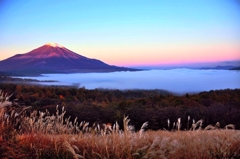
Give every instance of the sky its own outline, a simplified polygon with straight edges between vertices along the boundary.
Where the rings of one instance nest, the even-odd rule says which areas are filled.
[[[0,0],[0,61],[19,53],[26,53],[47,43],[52,42],[60,44],[73,51],[81,55],[91,58],[96,58],[108,64],[120,66],[130,66],[159,65],[180,64],[204,62],[227,61],[240,59],[240,0],[148,0],[124,0],[118,1],[108,0],[61,0],[21,0],[17,1],[9,0]]]

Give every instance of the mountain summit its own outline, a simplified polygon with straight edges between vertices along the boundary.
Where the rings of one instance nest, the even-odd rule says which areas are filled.
[[[47,43],[46,45],[54,47],[65,47],[61,45],[56,43]]]
[[[134,69],[122,67],[112,66],[105,63],[99,60],[95,59],[88,58],[84,56],[78,54],[68,49],[61,45],[54,43],[48,43],[27,53],[23,54],[18,54],[11,57],[7,59],[0,61],[0,71],[11,72],[20,72],[26,74],[30,74],[53,73],[65,73],[88,72],[103,72],[124,71],[138,71]]]

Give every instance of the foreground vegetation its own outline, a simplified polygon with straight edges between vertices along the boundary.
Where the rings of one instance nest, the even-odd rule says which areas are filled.
[[[204,159],[223,158],[240,158],[240,135],[239,131],[227,130],[212,130],[210,131],[179,131],[175,132],[157,131],[150,131],[144,132],[140,137],[139,132],[133,133],[128,133],[128,135],[117,133],[102,136],[98,135],[88,134],[69,135],[65,134],[60,135],[40,134],[29,134],[19,135],[14,142],[8,142],[0,141],[0,158],[40,158],[44,159],[65,158],[73,158],[100,159],[104,158],[109,159],[113,158],[118,159],[122,158],[127,159],[138,159],[143,158],[150,159],[148,158],[156,159],[167,158],[171,159],[188,158]]]
[[[91,125],[95,122],[102,123],[111,123],[112,125],[117,121],[122,129],[124,115],[129,117],[131,119],[130,124],[135,126],[135,130],[139,130],[144,122],[148,121],[148,129],[155,130],[164,129],[173,129],[173,126],[178,122],[178,118],[181,118],[181,130],[189,129],[189,125],[192,125],[194,121],[203,120],[203,128],[210,124],[214,125],[219,121],[219,127],[223,128],[230,123],[235,125],[236,129],[240,129],[240,97],[239,99],[240,89],[231,90],[231,89],[203,92],[196,94],[187,94],[178,96],[165,91],[153,90],[128,90],[124,91],[114,90],[101,90],[99,89],[91,90],[64,87],[50,87],[22,85],[8,84],[0,84],[0,89],[9,94],[13,94],[10,99],[11,100],[17,99],[20,106],[32,106],[32,110],[44,111],[47,109],[51,114],[55,113],[57,104],[60,107],[64,107],[66,111],[66,117],[71,116],[70,120],[72,121],[78,116],[77,122],[86,121]],[[170,122],[170,127],[168,124],[168,118]]]
[[[42,111],[37,111],[29,106],[22,106],[15,101],[9,101],[12,96],[0,91],[0,158],[78,158],[124,158],[128,159],[151,158],[231,158],[240,158],[240,130],[234,130],[235,125],[229,123],[224,129],[220,129],[220,124],[203,126],[203,119],[189,125],[190,117],[187,120],[188,129],[184,131],[180,131],[183,124],[179,117],[174,127],[170,126],[170,120],[168,120],[169,126],[166,127],[165,131],[161,130],[155,131],[149,130],[145,131],[148,125],[148,122],[142,123],[141,127],[137,132],[130,123],[130,119],[124,116],[121,125],[116,122],[112,125],[109,123],[103,123],[95,122],[93,125],[86,121],[78,122],[78,119],[71,120],[71,117],[66,117],[66,111],[64,107],[55,107],[55,112],[51,114],[48,110]],[[167,131],[166,129],[172,130]]]

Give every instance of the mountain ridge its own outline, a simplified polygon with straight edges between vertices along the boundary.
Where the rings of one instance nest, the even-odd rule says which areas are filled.
[[[89,72],[103,72],[126,71],[138,71],[138,69],[127,68],[109,65],[97,59],[89,58],[76,53],[68,49],[61,45],[54,43],[49,43],[32,50],[29,52],[22,54],[17,54],[4,60],[0,61],[0,71],[11,72],[17,72],[15,73],[23,72],[32,74],[34,72],[38,74],[49,73],[66,73]]]

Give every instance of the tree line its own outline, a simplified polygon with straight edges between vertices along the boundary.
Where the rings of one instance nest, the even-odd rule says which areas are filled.
[[[0,84],[0,89],[9,94],[13,94],[11,100],[17,99],[18,105],[30,106],[34,109],[43,111],[47,109],[52,113],[54,113],[57,105],[64,107],[67,112],[66,116],[71,116],[72,121],[77,116],[79,121],[86,121],[92,124],[95,122],[102,123],[115,123],[116,121],[122,125],[122,120],[124,116],[128,116],[130,120],[130,124],[135,126],[136,130],[140,129],[141,125],[145,122],[149,123],[148,128],[153,130],[164,129],[172,129],[174,122],[176,123],[179,118],[181,118],[181,129],[183,130],[188,128],[195,121],[203,119],[203,125],[206,126],[210,124],[214,125],[219,122],[221,128],[228,124],[234,124],[236,129],[240,129],[240,97],[239,99],[240,89],[212,90],[208,92],[203,92],[196,94],[175,95],[166,91],[156,90],[127,90],[123,91],[117,90],[108,90],[100,89],[88,90],[83,88],[79,88],[55,86],[44,86],[15,84]],[[170,122],[170,127],[168,124],[168,119]]]

